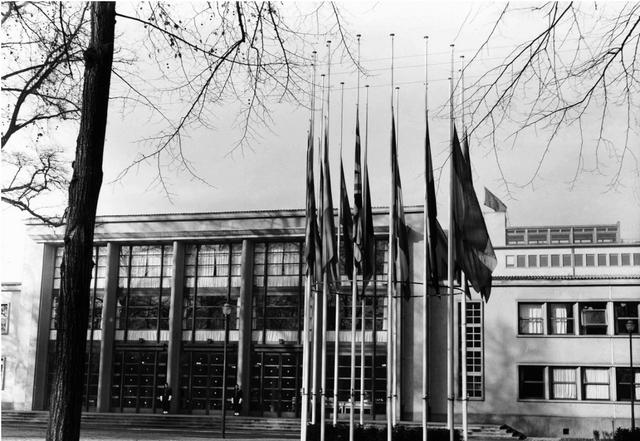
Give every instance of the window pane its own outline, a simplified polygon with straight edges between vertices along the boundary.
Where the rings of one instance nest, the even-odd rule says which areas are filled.
[[[549,303],[547,306],[548,314],[549,334],[574,334],[573,321],[573,304],[559,303]]]
[[[562,262],[563,267],[570,267],[571,265],[571,255],[569,254],[563,254],[562,257]]]
[[[633,333],[638,335],[639,331],[638,310],[639,302],[616,302],[614,304],[615,324],[616,322],[615,333],[618,334],[628,334],[627,325],[628,321],[632,323],[634,328]]]
[[[545,399],[544,388],[544,366],[519,366],[519,399]]]
[[[606,254],[598,254],[597,257],[598,262],[598,266],[606,266]]]
[[[515,256],[511,255],[507,255],[506,257],[505,266],[508,267],[514,267],[515,263]]]
[[[525,262],[526,256],[524,255],[517,255],[517,267],[525,267]]]
[[[537,267],[537,255],[529,255],[528,258],[528,267]]]
[[[587,335],[606,335],[607,333],[606,302],[586,302],[579,304],[580,316],[580,334]]]
[[[548,255],[540,255],[539,258],[540,267],[548,267]]]
[[[551,266],[554,267],[559,267],[560,265],[560,255],[554,254],[552,254],[551,257]]]
[[[521,303],[519,306],[519,332],[522,334],[543,334],[543,325],[542,304],[531,304]]]
[[[591,267],[595,266],[595,255],[591,254],[587,254],[586,257],[586,266]]]
[[[552,368],[551,382],[552,380],[551,397],[553,399],[577,399],[576,374],[576,368]]]
[[[580,267],[584,265],[583,264],[584,255],[580,254],[575,254],[574,257],[574,263],[576,267]]]
[[[609,400],[609,368],[583,368],[583,398],[587,400]]]
[[[616,383],[617,401],[630,401],[632,386],[632,380],[635,385],[635,395],[634,400],[640,400],[640,368],[633,368],[633,376],[630,368],[616,368]]]
[[[625,253],[621,254],[621,264],[624,266],[628,266],[631,264],[630,255],[629,253]]]

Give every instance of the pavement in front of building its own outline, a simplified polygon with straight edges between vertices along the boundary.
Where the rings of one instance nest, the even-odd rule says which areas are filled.
[[[185,441],[222,440],[220,433],[216,434],[204,433],[200,436],[182,436],[178,435],[174,432],[169,433],[155,430],[120,430],[116,428],[112,430],[94,430],[90,429],[82,430],[80,438],[81,441],[105,441],[109,440],[128,441],[146,441],[150,440],[167,441]],[[1,437],[2,441],[41,441],[45,439],[45,432],[41,429],[24,429],[13,427],[3,427]],[[255,437],[249,438],[232,434],[228,434],[225,439],[232,439],[235,441],[283,441],[282,437],[275,438],[271,437],[261,437],[257,433]]]

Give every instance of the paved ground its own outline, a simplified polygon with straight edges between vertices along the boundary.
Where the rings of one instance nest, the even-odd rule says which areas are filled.
[[[215,440],[221,440],[220,434],[205,433],[188,436],[178,436],[174,433],[146,430],[142,431],[130,430],[94,430],[89,429],[81,431],[81,441],[104,441],[108,440],[129,441],[147,440],[170,441],[192,441]],[[4,441],[40,441],[44,440],[44,430],[32,429],[21,429],[13,427],[3,427],[1,438]],[[267,441],[283,441],[283,438],[271,438],[267,437],[263,438],[258,434],[253,438],[239,437],[229,433],[225,439],[232,439],[235,441],[254,441],[258,440]]]

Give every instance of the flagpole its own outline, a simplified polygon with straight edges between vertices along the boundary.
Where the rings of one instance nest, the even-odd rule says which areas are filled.
[[[448,293],[447,326],[447,427],[449,431],[449,440],[454,441],[454,352],[453,348],[454,318],[454,292],[453,288],[454,270],[453,248],[454,240],[453,236],[454,234],[453,198],[455,174],[455,170],[453,160],[453,135],[454,131],[453,100],[453,63],[454,45],[451,43],[451,64],[450,89],[450,134],[451,144],[450,167],[450,213],[449,226],[448,249]]]
[[[430,240],[428,204],[428,181],[429,177],[427,151],[425,144],[425,189],[424,212],[424,229],[423,233],[424,237],[423,246],[424,265],[423,286],[424,305],[423,338],[423,356],[422,389],[423,407],[422,411],[423,441],[428,441],[428,405],[429,401],[428,392],[428,358],[429,314],[430,310],[429,305],[428,289],[429,273],[428,242]],[[425,123],[428,124],[428,36],[425,37]]]
[[[339,326],[340,296],[337,292],[335,298],[334,351],[334,367],[333,406],[332,423],[335,427],[337,423],[338,405],[338,378],[339,362],[338,358],[339,352]],[[343,131],[343,115],[344,93],[344,82],[341,82],[341,115],[340,148],[340,163],[342,168]],[[338,261],[340,261],[340,245],[341,235],[340,230],[342,226],[339,221],[337,243]],[[342,220],[342,186],[340,186],[339,220]]]
[[[303,338],[302,342],[303,346],[303,366],[301,414],[301,441],[306,441],[307,437],[308,409],[309,407],[309,357],[310,353],[309,324],[309,310],[311,298],[311,292],[313,272],[313,268],[308,268],[305,282],[303,322]],[[310,139],[312,144],[314,137],[313,128],[314,124],[315,102],[316,60],[316,52],[313,50],[313,69],[310,116]],[[314,217],[310,220],[315,223],[315,213],[310,213]],[[311,163],[313,163],[313,157],[311,157]]]
[[[394,258],[393,239],[394,221],[393,217],[394,195],[394,171],[392,166],[391,173],[391,190],[389,212],[389,236],[388,257],[388,280],[387,307],[388,311],[387,318],[387,417],[387,441],[392,441],[393,411],[393,403],[392,399],[393,389],[393,378],[392,373],[393,367],[392,363],[393,359],[393,352],[392,347],[394,342],[392,341],[393,307],[393,291],[394,269],[395,260]],[[391,50],[392,54],[391,61],[391,112],[393,120],[393,79],[394,35],[392,32],[391,37]],[[393,164],[393,157],[389,163]],[[393,132],[391,135],[393,142]]]
[[[461,347],[461,372],[462,412],[462,422],[463,440],[467,441],[468,437],[468,402],[467,379],[467,362],[466,339],[466,331],[467,325],[466,312],[467,308],[466,275],[463,271],[461,279],[461,285],[464,291],[461,301],[461,312],[460,316],[461,320],[460,331],[461,339],[460,343]],[[464,102],[464,55],[461,55],[461,62],[461,120],[465,138],[465,142],[467,142],[466,137]],[[468,157],[465,159],[470,163],[470,158]]]
[[[326,270],[323,277],[323,290],[322,325],[322,346],[321,369],[321,407],[320,412],[321,416],[320,437],[320,441],[325,441],[325,435],[326,429],[325,425],[326,417],[326,382],[327,336],[327,327],[328,281],[328,275]],[[331,40],[327,41],[328,56],[327,79],[327,95],[326,126],[325,131],[326,135],[325,142],[328,142],[329,137],[330,119],[330,98],[331,84],[330,80],[331,64]],[[325,143],[325,154],[328,155],[328,149]],[[329,163],[329,158],[326,157],[324,162]],[[328,213],[329,216],[333,216],[333,213]],[[327,238],[327,240],[332,240],[332,238]]]
[[[360,425],[364,425],[364,397],[365,393],[364,389],[365,379],[365,335],[365,318],[366,314],[365,303],[365,291],[364,276],[365,272],[363,267],[362,274],[363,272],[363,280],[361,300],[361,340],[360,353],[361,357],[360,370]],[[360,90],[360,75],[358,70],[357,98],[358,120],[359,118]],[[358,41],[358,69],[360,69],[360,34],[357,35]],[[360,217],[362,217],[362,213],[360,213]],[[362,185],[362,178],[361,183]]]
[[[322,342],[320,331],[321,327],[320,320],[321,318],[320,313],[321,303],[320,294],[317,289],[314,293],[314,320],[313,335],[314,347],[312,363],[313,363],[312,382],[312,405],[311,424],[314,425],[317,423],[318,404],[319,394],[318,388],[319,384],[318,379],[318,351]],[[321,134],[324,134],[324,101],[325,75],[321,73],[322,82],[321,95]],[[322,180],[322,157],[324,154],[321,142],[318,151],[318,153]],[[318,194],[319,198],[317,206],[322,207],[322,200],[323,184],[320,182]],[[322,209],[319,210],[320,215],[322,215]]]
[[[393,331],[393,398],[393,426],[397,424],[399,417],[399,396],[400,394],[398,368],[398,351],[399,331],[398,327],[399,323],[398,317],[400,314],[400,298],[396,290],[394,297]],[[396,162],[399,158],[399,153],[398,149],[399,143],[399,100],[400,86],[395,86],[396,96],[396,122],[395,126],[396,130]],[[397,245],[397,236],[396,238],[396,247]]]

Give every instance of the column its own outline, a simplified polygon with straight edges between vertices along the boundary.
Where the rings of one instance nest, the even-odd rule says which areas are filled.
[[[120,244],[110,243],[107,246],[107,264],[105,282],[105,290],[103,302],[99,368],[97,403],[97,412],[110,412],[111,389],[114,343],[116,322],[117,294],[119,271],[119,266]]]
[[[52,245],[44,245],[43,250],[43,261],[42,274],[40,282],[40,299],[38,319],[38,325],[36,345],[36,353],[34,373],[33,399],[32,406],[33,410],[44,410],[46,407],[46,392],[48,357],[48,349],[50,334],[51,309],[52,305],[51,298],[53,283],[56,246]]]
[[[250,240],[244,239],[242,245],[241,266],[240,303],[238,313],[238,342],[237,365],[237,375],[238,383],[242,391],[243,404],[241,414],[248,415],[250,399],[251,361],[252,328],[253,262],[254,249],[253,244]]]
[[[178,411],[180,401],[179,392],[179,383],[180,375],[179,371],[182,341],[182,315],[184,286],[185,246],[183,242],[174,241],[173,246],[174,252],[172,261],[173,269],[173,277],[171,283],[171,291],[169,321],[169,338],[167,360],[167,381],[173,393],[170,405],[170,412],[176,414]]]

